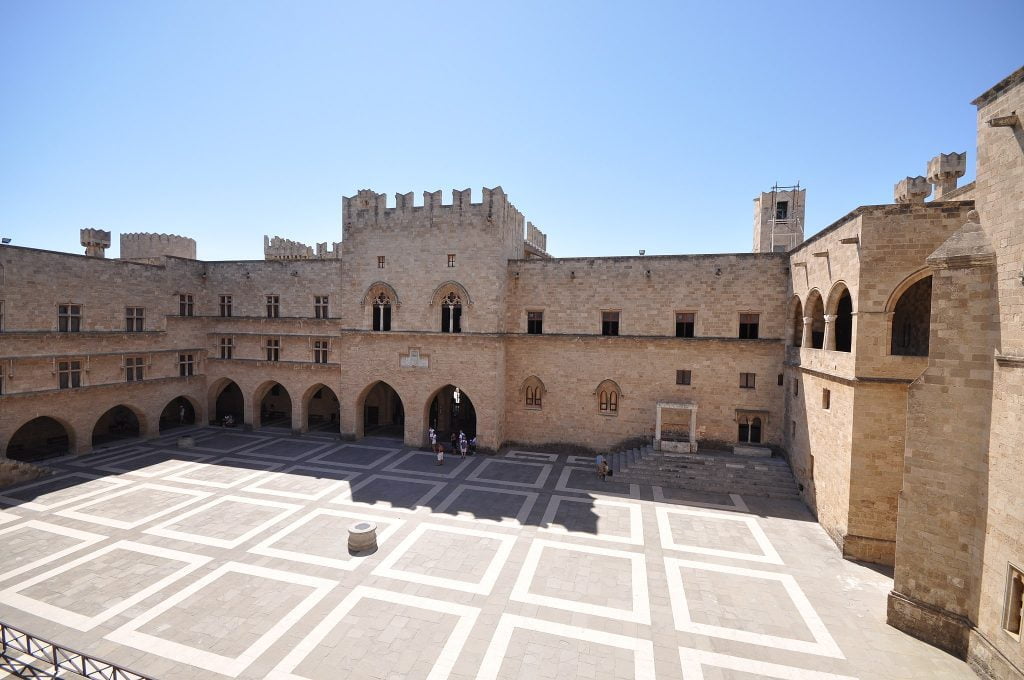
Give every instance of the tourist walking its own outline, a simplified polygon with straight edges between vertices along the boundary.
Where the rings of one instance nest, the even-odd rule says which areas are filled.
[[[597,454],[595,459],[596,471],[599,478],[604,479],[606,472],[603,475],[602,470],[602,466],[607,467],[605,463],[605,457],[601,453]]]
[[[459,444],[459,448],[462,458],[466,457],[468,449],[468,442],[466,436],[464,432],[460,430],[458,442]]]

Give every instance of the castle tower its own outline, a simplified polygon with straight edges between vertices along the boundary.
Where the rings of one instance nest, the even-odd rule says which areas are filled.
[[[776,184],[769,192],[762,192],[754,201],[754,229],[753,252],[786,252],[801,243],[804,239],[805,189],[801,189],[798,182],[795,186],[780,186]]]
[[[110,247],[111,243],[111,232],[92,228],[80,229],[80,242],[82,246],[86,248],[85,255],[91,257],[104,258],[106,249]]]

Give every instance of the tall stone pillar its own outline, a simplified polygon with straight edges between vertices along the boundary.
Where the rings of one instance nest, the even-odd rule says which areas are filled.
[[[909,388],[903,481],[899,499],[894,584],[888,602],[889,624],[962,658],[966,654],[972,619],[976,621],[987,506],[987,468],[994,353],[998,330],[995,254],[978,221],[978,213],[970,211],[967,223],[926,260],[934,270],[928,368]]]
[[[835,350],[835,323],[837,316],[835,315],[825,315],[824,317],[825,325],[823,343],[823,349],[830,350]]]
[[[807,348],[811,348],[813,345],[812,339],[813,321],[813,317],[805,316],[803,319],[801,346]]]

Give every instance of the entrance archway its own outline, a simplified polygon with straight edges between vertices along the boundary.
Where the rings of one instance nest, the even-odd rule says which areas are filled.
[[[71,429],[66,427],[60,422],[51,417],[40,416],[25,423],[16,431],[9,441],[7,449],[7,457],[14,460],[25,461],[34,461],[68,454],[72,450]]]
[[[762,418],[755,416],[751,417],[745,416],[741,416],[739,420],[738,442],[745,443],[758,444],[762,442]]]
[[[443,387],[436,393],[429,406],[428,415],[428,426],[434,428],[438,433],[439,441],[449,442],[452,432],[457,434],[461,430],[469,438],[475,437],[477,433],[477,423],[475,407],[467,394],[457,387],[450,384]]]
[[[244,423],[244,398],[241,390],[235,382],[228,380],[216,395],[214,414],[214,423],[224,425],[226,416],[230,416],[235,425],[240,425]]]
[[[123,405],[118,405],[105,412],[97,421],[93,429],[92,438],[92,446],[96,446],[116,441],[140,436],[141,429],[138,417],[132,409]]]
[[[159,427],[161,432],[178,427],[182,427],[196,424],[196,412],[195,408],[190,400],[183,396],[179,396],[169,402],[162,411],[160,416]]]
[[[307,419],[307,428],[311,431],[322,431],[336,433],[340,431],[339,410],[339,401],[334,391],[321,383],[312,387],[307,393],[306,407]]]
[[[259,399],[259,427],[275,427],[292,428],[292,403],[290,395],[285,387],[279,383],[271,382],[262,389],[262,395]]]
[[[363,435],[386,436],[395,436],[402,437],[404,433],[404,406],[398,393],[386,382],[380,381],[373,385],[366,394],[362,402]]]

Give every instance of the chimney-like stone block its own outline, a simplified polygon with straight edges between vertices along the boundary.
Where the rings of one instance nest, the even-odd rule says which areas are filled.
[[[966,152],[940,154],[929,161],[927,167],[927,179],[935,188],[934,201],[942,200],[943,195],[955,189],[957,184],[957,180],[966,173]]]
[[[923,203],[932,190],[931,184],[925,176],[910,177],[909,176],[897,182],[894,186],[894,201],[899,204],[916,203]]]

